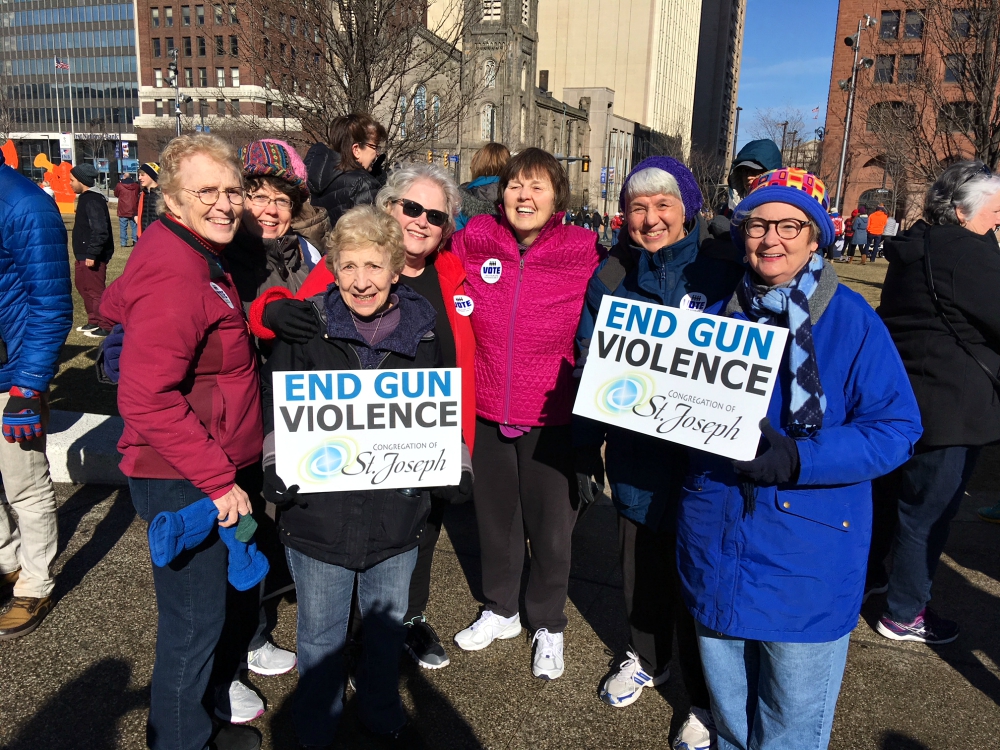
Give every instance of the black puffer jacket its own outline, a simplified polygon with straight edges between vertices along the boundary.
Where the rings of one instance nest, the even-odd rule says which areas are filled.
[[[878,310],[889,331],[903,361],[919,405],[924,432],[919,445],[926,448],[962,445],[983,445],[1000,439],[1000,401],[989,378],[964,350],[939,317],[927,284],[925,269],[925,236],[930,230],[930,259],[935,288],[950,322],[978,358],[996,374],[1000,368],[1000,250],[993,231],[981,236],[956,225],[930,227],[922,221],[884,245],[889,265]]]
[[[313,493],[303,496],[308,503],[307,507],[296,506],[282,512],[279,525],[281,541],[287,546],[320,561],[356,570],[364,570],[415,547],[430,509],[430,493],[426,489],[413,498],[394,489],[373,489],[364,491]],[[359,334],[338,289],[334,288],[326,294],[311,298],[325,320],[324,330],[304,345],[288,344],[279,340],[262,372],[265,435],[274,429],[272,379],[273,372],[297,370],[356,370],[362,368],[358,350],[368,347]],[[377,369],[403,369],[443,367],[440,347],[434,332],[436,312],[429,302],[405,285],[398,285],[392,290],[398,297],[401,317],[398,327],[375,348],[385,354]]]
[[[316,143],[309,150],[304,160],[307,168],[307,180],[313,206],[325,208],[329,215],[330,225],[335,226],[341,215],[356,205],[369,205],[374,203],[375,197],[382,185],[378,179],[365,169],[354,169],[345,171],[340,168],[340,156],[324,144]]]

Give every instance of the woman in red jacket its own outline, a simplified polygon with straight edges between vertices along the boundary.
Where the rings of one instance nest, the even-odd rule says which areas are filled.
[[[229,527],[252,510],[246,488],[260,460],[263,440],[260,390],[256,358],[239,297],[222,254],[239,227],[245,200],[241,163],[230,145],[212,135],[187,135],[172,140],[161,154],[160,185],[168,213],[144,232],[127,262],[123,275],[106,290],[101,302],[101,314],[122,324],[129,334],[121,352],[118,403],[125,427],[118,445],[136,513],[148,523],[161,511],[180,511],[208,496],[219,510],[219,525]],[[164,567],[152,567],[159,619],[148,723],[150,747],[156,750],[226,746],[261,747],[257,730],[225,724],[216,729],[203,704],[214,663],[226,686],[239,664],[216,664],[234,656],[219,644],[226,616],[228,552],[219,535],[213,532],[205,541]]]
[[[403,231],[406,261],[399,280],[428,300],[437,312],[436,332],[439,336],[445,367],[460,367],[462,371],[462,392],[463,437],[471,453],[474,447],[475,427],[474,339],[469,318],[473,308],[465,292],[465,271],[455,255],[444,248],[453,232],[460,203],[459,187],[441,167],[427,164],[407,164],[393,170],[376,199],[376,205],[397,219]],[[319,328],[312,306],[304,300],[327,289],[335,280],[326,263],[319,263],[293,298],[288,290],[277,286],[266,291],[250,307],[251,330],[264,341],[278,337],[291,343],[305,343]],[[419,554],[411,581],[408,610],[405,621],[408,626],[406,649],[423,668],[435,669],[447,666],[450,661],[436,633],[423,615],[429,596],[431,562],[449,498],[433,497],[431,512],[421,537]]]
[[[485,606],[478,620],[454,637],[463,650],[483,650],[495,640],[517,637],[521,631],[518,603],[526,537],[530,538],[531,566],[525,598],[526,620],[534,632],[533,675],[552,680],[563,674],[563,634],[571,552],[571,536],[580,504],[570,426],[574,396],[574,340],[588,283],[602,256],[595,232],[562,223],[569,196],[569,181],[559,161],[542,149],[528,148],[511,159],[498,176],[503,205],[501,216],[476,215],[453,240],[453,250],[467,270],[467,292],[474,307],[471,320],[476,338],[476,451],[472,465],[477,473],[474,499],[480,538]],[[586,472],[603,478],[603,466],[589,465]],[[584,496],[591,491],[589,478],[585,483]]]

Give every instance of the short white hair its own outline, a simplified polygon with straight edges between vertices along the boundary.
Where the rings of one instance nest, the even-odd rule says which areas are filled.
[[[625,191],[626,207],[634,198],[658,195],[669,195],[678,198],[683,206],[683,199],[676,178],[670,173],[658,168],[650,167],[637,172],[629,178]]]
[[[444,228],[443,240],[447,239],[455,230],[455,217],[461,209],[461,195],[457,185],[449,173],[437,165],[420,163],[405,163],[396,167],[390,172],[385,185],[381,188],[376,197],[375,206],[390,213],[392,204],[402,198],[416,182],[427,181],[441,189],[445,199],[445,211],[448,215],[448,222]]]

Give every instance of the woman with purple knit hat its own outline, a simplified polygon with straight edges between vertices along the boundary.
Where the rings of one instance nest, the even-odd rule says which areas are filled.
[[[654,687],[667,682],[674,634],[678,640],[680,667],[693,708],[674,741],[674,748],[707,748],[714,738],[708,693],[700,664],[694,621],[681,600],[675,556],[677,502],[688,462],[684,449],[661,440],[578,417],[573,431],[578,454],[585,457],[578,466],[579,481],[586,483],[600,461],[600,447],[606,442],[606,467],[618,521],[626,610],[631,632],[629,648],[600,686],[600,697],[608,705],[621,708],[637,701],[644,687]],[[670,157],[651,157],[639,163],[625,179],[620,201],[625,231],[591,278],[576,343],[585,361],[600,304],[605,294],[669,306],[701,309],[731,294],[746,268],[731,258],[733,247],[709,237],[699,213],[704,200],[693,174],[684,164]]]

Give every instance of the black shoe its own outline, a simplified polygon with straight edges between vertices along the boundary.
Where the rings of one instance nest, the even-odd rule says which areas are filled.
[[[429,669],[439,669],[450,665],[450,660],[442,646],[438,636],[432,627],[421,614],[407,623],[407,632],[404,644],[405,649],[421,667]]]
[[[215,733],[208,743],[207,750],[259,750],[261,746],[261,735],[259,731],[251,727],[225,723],[219,725]]]
[[[110,331],[105,329],[99,328],[90,331],[86,331],[84,335],[89,337],[100,338],[106,338],[110,333]]]

